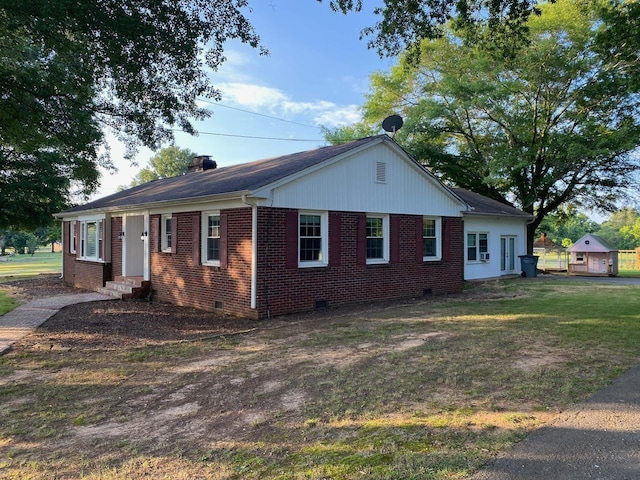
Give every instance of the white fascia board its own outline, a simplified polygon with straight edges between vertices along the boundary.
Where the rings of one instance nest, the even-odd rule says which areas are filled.
[[[161,211],[174,212],[199,210],[202,205],[227,201],[237,200],[237,205],[244,205],[241,200],[242,196],[248,194],[248,190],[217,195],[213,195],[165,201],[131,205],[118,206],[85,210],[81,210],[76,212],[66,213],[61,212],[55,215],[59,218],[70,219],[108,213],[114,215],[125,213],[147,212],[156,213]]]

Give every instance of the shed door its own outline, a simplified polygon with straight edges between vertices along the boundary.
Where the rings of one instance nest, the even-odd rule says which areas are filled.
[[[501,256],[500,260],[501,264],[501,274],[511,274],[516,273],[516,263],[515,259],[516,255],[516,236],[501,236],[500,240]]]

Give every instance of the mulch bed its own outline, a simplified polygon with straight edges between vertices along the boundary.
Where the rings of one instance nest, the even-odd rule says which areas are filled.
[[[32,334],[19,343],[26,345],[45,345],[53,342],[58,346],[69,348],[119,348],[197,339],[220,335],[227,335],[255,328],[260,324],[253,320],[240,318],[157,302],[149,302],[136,300],[122,301],[115,300],[75,304],[64,308],[48,320]],[[48,296],[82,293],[86,291],[65,285],[57,275],[42,275],[31,279],[0,283],[0,288],[7,290],[21,302],[25,302]]]

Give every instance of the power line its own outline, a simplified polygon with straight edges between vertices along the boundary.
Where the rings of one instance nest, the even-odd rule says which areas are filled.
[[[279,121],[296,125],[311,128],[320,129],[322,128],[316,125],[311,125],[293,121],[284,119],[277,117],[256,112],[231,106],[216,102],[211,101],[203,98],[199,98],[199,100],[212,105],[217,106],[223,107],[229,109],[267,118]]]
[[[324,142],[326,139],[307,139],[285,138],[270,137],[254,136],[233,134],[229,134],[213,132],[204,132],[198,131],[197,134],[217,136],[230,137],[251,139],[270,140],[282,141],[301,142]],[[188,133],[183,130],[179,129],[173,129],[173,131],[178,132]]]

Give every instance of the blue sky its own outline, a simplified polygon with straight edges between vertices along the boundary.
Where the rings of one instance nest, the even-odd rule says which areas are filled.
[[[363,12],[344,15],[330,11],[328,0],[322,3],[312,0],[253,0],[247,15],[270,52],[270,56],[260,56],[257,51],[238,42],[229,42],[224,50],[227,60],[219,70],[210,74],[214,84],[223,94],[218,105],[206,105],[214,114],[207,120],[196,124],[201,134],[197,137],[176,133],[175,145],[202,154],[210,155],[223,166],[315,148],[325,143],[319,126],[333,127],[353,123],[361,118],[359,108],[364,102],[369,85],[369,76],[376,71],[387,71],[393,62],[389,59],[380,59],[374,51],[368,49],[365,40],[359,40],[361,30],[377,21],[372,11],[378,1],[367,1]],[[154,153],[146,149],[141,150],[136,159],[140,166],[132,166],[122,158],[123,147],[114,142],[111,146],[113,160],[119,172],[115,175],[104,172],[97,197],[113,193],[119,185],[127,184]],[[286,141],[234,137],[229,135],[290,139]],[[256,116],[239,110],[261,113]],[[263,115],[288,120],[284,122]]]

